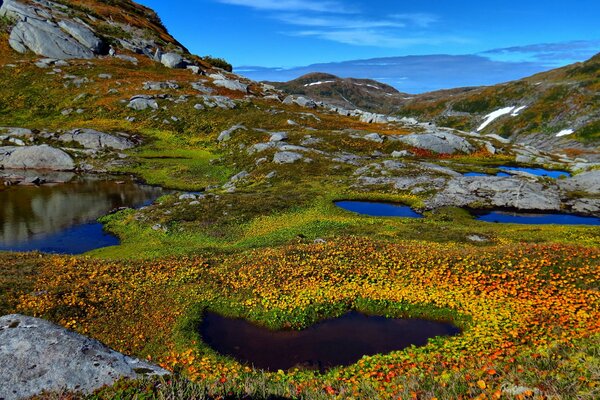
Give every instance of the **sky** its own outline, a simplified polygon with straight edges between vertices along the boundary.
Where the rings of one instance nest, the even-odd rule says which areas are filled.
[[[508,73],[515,66],[512,75],[544,70],[589,58],[600,50],[600,0],[524,0],[518,1],[474,0],[171,0],[138,0],[156,10],[171,33],[193,53],[225,58],[238,70],[253,78],[290,76],[280,73],[313,64],[339,63],[344,61],[413,56],[448,55],[455,56],[478,56],[484,69],[491,62],[503,65]],[[401,81],[411,82],[414,78],[398,75],[384,77],[398,87]],[[355,76],[376,78],[377,71],[366,72],[372,76]],[[485,69],[477,75],[485,81]],[[456,73],[460,74],[461,63],[456,63]],[[358,73],[366,74],[363,67]],[[467,57],[465,63],[474,62]],[[349,73],[347,64],[344,73]]]

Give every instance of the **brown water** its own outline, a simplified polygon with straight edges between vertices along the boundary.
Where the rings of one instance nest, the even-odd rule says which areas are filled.
[[[117,238],[104,232],[101,225],[95,221],[113,210],[123,207],[138,207],[149,203],[158,197],[163,193],[162,189],[139,184],[130,179],[116,178],[105,178],[94,176],[76,176],[69,183],[37,186],[14,186],[0,191],[0,250],[23,251],[36,250],[55,253],[78,254],[97,248],[120,243]]]
[[[301,331],[282,330],[274,331],[254,325],[245,320],[227,318],[214,313],[206,313],[200,328],[200,332],[204,342],[218,352],[258,368],[272,371],[289,369],[295,367],[324,371],[333,367],[353,364],[366,355],[383,354],[403,349],[412,345],[419,346],[425,345],[429,339],[438,336],[451,336],[459,334],[460,330],[452,324],[418,319],[394,319],[377,316],[369,316],[356,312],[350,312],[338,318],[323,321]]]

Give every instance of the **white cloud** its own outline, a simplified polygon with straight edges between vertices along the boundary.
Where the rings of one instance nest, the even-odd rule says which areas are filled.
[[[288,14],[284,15],[276,15],[275,18],[280,21],[293,25],[309,27],[331,28],[340,29],[358,29],[381,28],[405,28],[407,23],[399,21],[380,19],[382,20],[370,20],[359,18],[336,17],[326,16],[306,16],[295,14]]]
[[[392,33],[388,33],[376,30],[362,29],[353,29],[349,30],[308,30],[287,33],[292,36],[311,37],[317,37],[323,39],[350,45],[363,46],[385,47],[392,48],[399,48],[417,45],[436,45],[448,43],[464,43],[468,41],[460,37],[448,36],[435,36],[403,37]]]
[[[216,0],[221,3],[248,7],[261,10],[282,11],[308,11],[330,13],[346,13],[350,12],[343,4],[336,1],[325,1],[303,0]]]

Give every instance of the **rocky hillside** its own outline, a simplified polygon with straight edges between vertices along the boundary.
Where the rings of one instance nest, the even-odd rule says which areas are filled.
[[[433,121],[440,125],[468,131],[475,131],[487,134],[496,134],[514,141],[533,145],[542,149],[558,150],[571,148],[580,149],[595,149],[600,141],[600,53],[588,61],[553,70],[516,81],[489,87],[467,88],[427,93],[408,100],[399,110],[398,115],[414,117],[423,121]]]
[[[340,78],[334,75],[323,73],[310,73],[288,82],[265,82],[289,94],[306,96],[316,100],[326,102],[339,107],[352,110],[359,109],[379,113],[390,114],[397,110],[409,96],[386,84],[368,79]]]

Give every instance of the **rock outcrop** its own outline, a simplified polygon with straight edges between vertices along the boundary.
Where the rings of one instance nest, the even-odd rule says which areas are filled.
[[[61,60],[78,58],[87,60],[104,51],[105,45],[89,28],[80,23],[62,18],[68,14],[52,8],[42,7],[36,4],[27,4],[14,0],[5,0],[0,3],[0,16],[17,21],[10,34],[9,43],[14,50],[20,53],[31,51],[40,56]],[[60,5],[47,2],[54,7],[61,7]]]
[[[435,132],[437,133],[414,134],[398,137],[397,140],[414,147],[431,151],[441,154],[472,153],[475,149],[466,139],[448,132]]]
[[[484,208],[505,208],[525,210],[554,211],[562,209],[560,195],[557,185],[547,186],[538,182],[514,177],[505,178],[499,177],[461,177],[450,180],[444,189],[438,193],[430,200],[425,203],[428,208],[437,208],[447,206]]]
[[[116,150],[126,150],[134,147],[135,145],[132,141],[125,137],[113,135],[91,129],[76,129],[60,136],[59,140],[63,142],[75,142],[87,149],[97,150],[101,150],[106,148]]]
[[[9,146],[0,147],[0,167],[7,169],[37,169],[44,170],[67,171],[75,169],[75,164],[72,158],[65,152],[47,145],[42,145],[38,146],[12,147]]]
[[[167,375],[168,371],[144,361],[128,357],[109,348],[98,341],[85,337],[44,320],[20,315],[9,315],[0,318],[0,386],[0,398],[7,400],[28,398],[46,391],[74,390],[88,393],[100,387],[111,384],[122,377],[137,378],[146,375]]]

